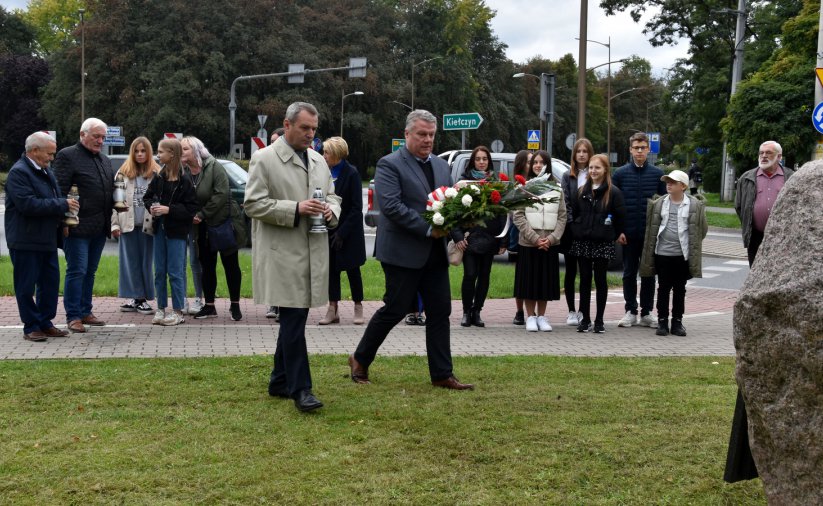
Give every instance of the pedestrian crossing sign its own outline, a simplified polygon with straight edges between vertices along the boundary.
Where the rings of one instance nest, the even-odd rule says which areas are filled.
[[[530,143],[539,143],[541,139],[540,130],[530,130],[528,131],[527,142]]]

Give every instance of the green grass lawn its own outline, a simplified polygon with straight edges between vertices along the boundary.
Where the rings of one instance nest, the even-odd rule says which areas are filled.
[[[98,296],[117,296],[118,282],[118,257],[105,255],[101,259],[95,281],[94,294]],[[494,263],[492,270],[489,293],[489,298],[512,298],[514,274],[514,264]],[[364,295],[366,300],[381,300],[384,294],[385,281],[381,265],[371,257],[361,269],[364,286]],[[245,298],[252,298],[251,255],[246,253],[241,253],[239,258],[242,275],[241,296]],[[0,256],[0,295],[13,295],[13,285],[11,263],[8,256]],[[463,266],[449,268],[452,299],[460,299]],[[217,271],[218,284],[217,291],[218,298],[229,297],[222,264],[218,262]],[[343,300],[351,300],[350,291],[347,276],[343,275],[341,286]],[[622,280],[620,274],[608,274],[609,286],[622,286]],[[60,292],[62,295],[62,282],[65,278],[65,259],[60,256],[61,283]],[[189,297],[194,296],[190,269],[187,269]],[[563,284],[564,273],[561,269],[561,288]]]
[[[731,201],[720,202],[720,193],[709,193],[707,192],[702,194],[706,201],[706,206],[717,207],[733,208],[734,204],[733,200]]]
[[[708,211],[706,212],[708,225],[714,227],[730,228],[740,230],[741,226],[740,220],[736,214],[730,214]]]
[[[454,392],[432,388],[427,382],[425,357],[379,358],[370,370],[374,385],[356,385],[347,379],[345,356],[312,356],[315,393],[327,406],[310,416],[298,413],[290,400],[270,398],[265,391],[272,358],[166,359],[3,361],[0,365],[0,496],[3,504],[704,504],[766,504],[760,480],[729,485],[721,481],[736,391],[732,358],[573,358],[543,357],[456,358],[455,367],[460,378],[478,384],[474,392]]]

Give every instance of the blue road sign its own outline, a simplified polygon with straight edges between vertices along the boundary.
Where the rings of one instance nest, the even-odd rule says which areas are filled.
[[[660,132],[649,132],[647,134],[649,138],[650,149],[650,153],[659,154],[660,152]]]
[[[820,102],[815,108],[812,115],[812,121],[815,128],[819,133],[823,134],[823,102]]]
[[[538,144],[541,140],[541,134],[540,130],[528,130],[527,141],[527,142],[532,143],[536,142]]]

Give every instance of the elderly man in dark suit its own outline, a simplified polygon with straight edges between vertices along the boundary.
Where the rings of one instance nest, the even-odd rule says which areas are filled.
[[[79,215],[79,225],[70,230],[65,230],[64,251],[67,265],[66,269],[63,300],[69,330],[78,333],[86,332],[86,325],[101,326],[106,324],[92,313],[92,296],[96,272],[106,240],[110,235],[110,219],[113,207],[113,193],[114,175],[109,158],[101,153],[107,129],[106,124],[97,118],[88,118],[82,123],[79,142],[60,151],[54,160],[54,172],[63,194],[68,194],[71,186],[76,184],[82,206]]]
[[[55,328],[51,320],[56,316],[60,275],[58,265],[57,248],[62,245],[61,219],[67,211],[78,212],[79,201],[63,198],[55,177],[49,170],[49,164],[54,158],[56,147],[55,139],[43,132],[35,132],[25,140],[25,154],[10,170],[5,186],[6,196],[5,226],[7,243],[13,267],[13,284],[20,317],[24,325],[24,339],[31,341],[45,341],[50,337],[64,337],[69,333]]]
[[[379,347],[392,329],[403,319],[419,291],[426,310],[426,343],[430,376],[433,385],[454,390],[472,389],[473,385],[461,383],[453,374],[450,346],[450,322],[451,305],[445,233],[433,229],[421,215],[425,210],[429,193],[441,186],[450,186],[452,182],[448,165],[441,159],[431,154],[436,130],[436,117],[424,110],[415,110],[408,115],[405,128],[406,147],[380,159],[377,165],[375,180],[375,188],[381,212],[376,241],[376,257],[381,262],[386,282],[384,305],[372,317],[356,350],[349,358],[352,381],[362,384],[369,383],[368,368],[374,360]]]

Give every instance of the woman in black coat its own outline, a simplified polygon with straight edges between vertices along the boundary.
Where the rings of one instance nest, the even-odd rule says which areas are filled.
[[[352,298],[355,304],[353,324],[364,324],[363,309],[363,285],[360,268],[366,261],[364,230],[362,208],[362,188],[358,170],[346,161],[349,151],[346,141],[340,137],[332,137],[323,142],[323,155],[330,169],[334,182],[335,192],[342,200],[342,209],[337,228],[329,232],[330,263],[329,282],[329,305],[325,316],[318,324],[326,325],[339,322],[338,304],[341,298],[340,278],[342,272],[346,272],[349,282]]]
[[[463,311],[461,326],[467,327],[473,325],[480,327],[486,326],[480,316],[488,292],[492,263],[495,255],[504,253],[508,240],[508,235],[501,238],[496,237],[504,231],[507,217],[502,216],[487,221],[484,226],[478,226],[465,230],[454,228],[450,234],[458,249],[464,252],[463,259],[463,279],[461,288]],[[484,180],[494,176],[491,154],[486,146],[478,146],[473,151],[461,180]]]

